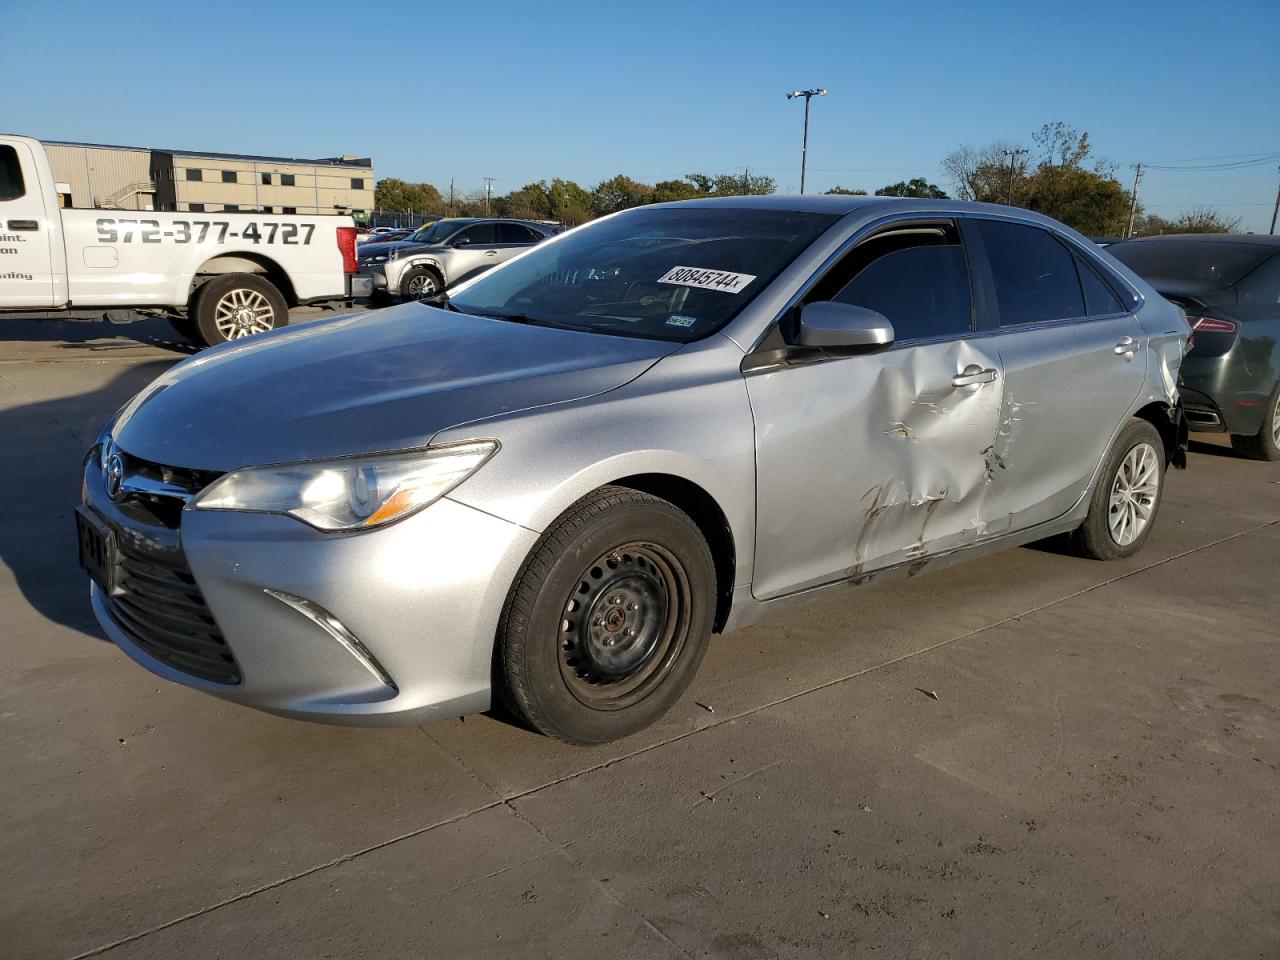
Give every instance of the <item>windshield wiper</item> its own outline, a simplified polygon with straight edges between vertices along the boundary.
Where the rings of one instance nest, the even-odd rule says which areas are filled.
[[[578,325],[536,317],[517,312],[498,312],[490,311],[479,314],[480,315],[503,321],[523,324],[534,325],[581,332],[594,332],[594,328],[588,325]]]
[[[421,298],[418,302],[431,306],[438,306],[444,309],[456,312],[464,312],[459,307],[452,303],[449,295],[444,291],[440,291],[428,297]]]

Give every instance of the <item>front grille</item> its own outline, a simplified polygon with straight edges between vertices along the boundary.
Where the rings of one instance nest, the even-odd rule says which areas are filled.
[[[230,685],[241,683],[241,672],[181,554],[160,555],[143,551],[119,538],[115,593],[105,599],[108,610],[118,626],[141,648],[161,662],[203,680]]]

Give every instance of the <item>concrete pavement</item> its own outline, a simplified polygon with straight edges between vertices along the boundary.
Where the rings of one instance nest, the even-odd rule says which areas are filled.
[[[1030,547],[895,585],[854,590],[714,642],[691,693],[656,727],[618,745],[571,749],[485,716],[389,731],[307,725],[243,710],[153,678],[102,640],[90,616],[71,525],[81,458],[101,423],[133,392],[183,354],[158,320],[133,327],[13,323],[0,347],[0,630],[8,664],[0,674],[0,943],[12,958],[131,957],[887,957],[1275,956],[1280,954],[1280,657],[1280,599],[1273,587],[1280,553],[1280,466],[1242,461],[1219,442],[1196,443],[1188,472],[1170,474],[1166,502],[1145,552],[1107,565]]]

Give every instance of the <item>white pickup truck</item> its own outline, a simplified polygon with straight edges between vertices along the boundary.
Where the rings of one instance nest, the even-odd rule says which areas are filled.
[[[341,301],[368,294],[368,279],[358,275],[353,219],[344,216],[80,209],[60,208],[56,183],[43,144],[32,138],[0,134],[0,316],[131,319],[137,310],[169,314],[176,329],[189,339],[211,345],[286,325],[289,306]]]

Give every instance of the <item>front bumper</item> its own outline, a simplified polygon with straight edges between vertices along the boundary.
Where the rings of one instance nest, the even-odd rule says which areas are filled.
[[[130,657],[162,677],[247,706],[300,719],[370,725],[411,723],[486,710],[490,703],[491,660],[498,619],[511,582],[537,538],[533,532],[446,498],[398,524],[358,534],[326,535],[287,517],[214,511],[183,510],[179,530],[141,523],[106,497],[97,460],[91,457],[85,472],[85,502],[119,537],[148,549],[183,557],[240,670],[241,681],[233,685],[199,679],[150,654],[111,613],[111,605],[96,584],[91,589],[94,611],[104,631]],[[336,632],[282,597],[302,600],[332,617],[342,629]],[[339,636],[343,631],[358,642],[354,648]]]
[[[385,264],[367,264],[360,267],[358,276],[366,282],[370,289],[370,294],[375,293],[384,294],[388,292],[388,284]]]

